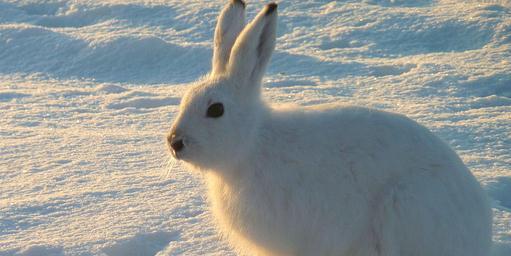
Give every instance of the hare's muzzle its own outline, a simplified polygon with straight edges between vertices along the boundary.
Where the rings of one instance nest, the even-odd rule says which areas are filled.
[[[185,146],[183,139],[183,138],[175,133],[173,133],[168,136],[167,141],[169,145],[174,156],[177,158],[177,153],[183,150]]]

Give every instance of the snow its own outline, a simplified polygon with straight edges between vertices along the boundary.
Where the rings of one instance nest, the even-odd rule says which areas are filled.
[[[0,0],[0,206],[0,255],[235,255],[217,234],[212,222],[201,177],[169,159],[164,138],[187,84],[206,73],[210,67],[212,37],[216,16],[224,2],[199,0],[181,1],[6,0]],[[501,255],[511,255],[511,5],[508,1],[436,1],[418,0],[308,1],[282,1],[279,6],[278,44],[265,81],[265,96],[273,102],[306,105],[333,102],[357,104],[403,113],[429,127],[456,150],[494,200],[494,237]],[[252,18],[265,2],[248,1],[248,17]]]

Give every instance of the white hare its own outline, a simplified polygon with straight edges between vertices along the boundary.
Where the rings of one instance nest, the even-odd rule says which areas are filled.
[[[235,247],[242,253],[252,255],[424,256],[487,256],[491,245],[491,209],[480,185],[453,150],[427,129],[402,115],[359,107],[333,107],[283,108],[268,106],[261,97],[262,78],[275,46],[277,17],[277,4],[268,4],[248,25],[244,25],[244,3],[240,0],[233,0],[221,12],[215,32],[212,73],[196,83],[183,98],[180,111],[168,137],[168,142],[174,157],[205,174],[213,213],[221,229]]]

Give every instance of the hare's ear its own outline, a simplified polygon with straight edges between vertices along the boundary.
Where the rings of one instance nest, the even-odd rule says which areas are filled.
[[[233,78],[240,82],[240,86],[259,86],[272,53],[275,47],[277,18],[277,3],[270,3],[256,16],[254,20],[245,27],[234,44],[228,66],[228,72]]]
[[[241,0],[230,0],[229,4],[225,6],[218,18],[214,38],[214,49],[212,63],[212,73],[215,74],[223,73],[226,69],[233,44],[245,25],[245,3]]]

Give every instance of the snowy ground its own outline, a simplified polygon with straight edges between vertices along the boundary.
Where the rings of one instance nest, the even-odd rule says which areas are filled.
[[[204,188],[200,178],[189,173],[178,164],[169,164],[164,139],[186,84],[209,70],[212,37],[216,16],[224,2],[199,0],[187,1],[170,0],[164,1],[0,0],[0,255],[234,255],[217,236],[205,203]],[[345,102],[401,112],[428,126],[454,147],[494,199],[494,240],[511,253],[511,1],[426,1],[387,0],[333,2],[307,0],[303,1],[281,1],[278,43],[266,81],[265,96],[276,102],[293,102],[304,105],[331,102]],[[248,9],[250,18],[262,7],[263,2],[250,1]]]

